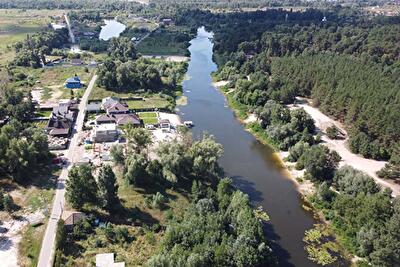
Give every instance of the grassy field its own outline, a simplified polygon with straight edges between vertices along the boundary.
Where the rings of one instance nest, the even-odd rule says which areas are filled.
[[[186,33],[182,33],[180,29],[169,28],[165,29],[160,29],[150,34],[147,38],[140,42],[137,48],[139,52],[143,54],[168,55],[180,55],[184,56],[188,54],[187,48],[189,44],[188,42],[190,37],[188,39]]]
[[[147,97],[143,100],[131,100],[127,101],[127,102],[129,109],[135,109],[133,110],[140,109],[150,109],[152,108],[165,109],[169,108],[170,104],[168,100],[157,95],[153,95],[155,96]]]
[[[83,83],[87,85],[91,78],[93,70],[89,69],[88,73],[83,66],[56,66],[58,67],[36,69],[32,68],[17,67],[12,71],[16,74],[21,73],[25,74],[27,78],[20,81],[16,81],[12,83],[13,87],[27,90],[38,89],[42,89],[41,100],[51,100],[56,101],[59,99],[63,99],[70,98],[71,94],[71,89],[64,88],[64,84],[66,79],[75,75],[78,75]],[[73,89],[75,95],[83,89]]]
[[[141,109],[154,108],[163,109],[171,107],[171,102],[166,98],[158,94],[146,94],[142,95],[138,94],[118,92],[106,90],[107,89],[95,85],[91,94],[89,97],[90,100],[98,100],[107,97],[128,98],[139,97],[143,96],[145,100],[132,100],[126,101],[130,109]]]
[[[0,66],[4,65],[8,62],[12,60],[15,54],[12,46],[13,44],[26,38],[27,34],[31,34],[39,31],[48,25],[51,21],[49,16],[56,15],[60,15],[65,11],[61,10],[26,10],[26,11],[18,9],[0,9]]]
[[[139,118],[142,119],[144,124],[156,124],[158,123],[157,114],[154,112],[141,112],[137,114],[141,117]]]

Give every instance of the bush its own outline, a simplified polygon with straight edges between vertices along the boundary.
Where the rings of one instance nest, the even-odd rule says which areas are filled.
[[[339,139],[340,132],[338,128],[335,126],[333,125],[329,127],[326,130],[327,136],[331,139]]]

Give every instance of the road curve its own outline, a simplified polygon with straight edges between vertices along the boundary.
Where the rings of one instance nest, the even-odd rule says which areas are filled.
[[[68,167],[65,166],[57,180],[56,191],[50,216],[42,243],[38,261],[38,267],[49,267],[53,266],[53,260],[55,249],[55,238],[57,227],[57,223],[61,216],[65,205],[65,193],[66,181],[68,178]],[[69,163],[73,163],[75,159],[75,151],[77,146],[79,133],[82,131],[87,103],[90,94],[97,78],[96,73],[91,80],[81,99],[78,115],[73,130],[73,136],[71,139],[69,147],[65,155]]]

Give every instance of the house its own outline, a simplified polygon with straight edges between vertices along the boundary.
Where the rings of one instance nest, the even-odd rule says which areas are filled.
[[[171,124],[169,120],[167,119],[163,119],[159,121],[159,124],[160,128],[165,129],[169,129],[171,128]]]
[[[103,114],[97,117],[96,119],[96,123],[97,125],[101,124],[114,123],[120,126],[126,125],[130,123],[137,127],[139,127],[143,125],[142,121],[136,114],[132,113],[127,113],[129,114]]]
[[[62,103],[58,106],[54,107],[49,120],[48,123],[45,128],[49,135],[56,137],[68,137],[71,131],[73,122],[75,116],[75,112],[70,110],[70,108],[69,104],[63,103]]]
[[[83,65],[83,61],[82,60],[77,58],[78,59],[71,59],[71,64],[75,66],[78,66]]]
[[[101,107],[105,110],[110,106],[120,101],[118,100],[120,99],[113,97],[107,97],[102,99]]]
[[[104,124],[97,125],[93,128],[92,135],[92,140],[95,142],[112,142],[116,140],[118,136],[118,132],[117,127],[115,123],[108,123]]]
[[[80,88],[82,87],[82,85],[81,81],[79,77],[75,75],[74,77],[71,77],[66,80],[65,84],[65,88],[71,89]]]
[[[64,223],[65,226],[68,231],[72,230],[73,226],[77,223],[85,218],[86,218],[86,216],[85,214],[81,212],[71,211],[63,211],[61,218],[63,219]]]
[[[170,18],[166,18],[162,19],[162,24],[167,25],[171,25],[173,22],[174,21]]]
[[[115,103],[106,107],[106,113],[110,115],[113,114],[124,114],[129,112],[129,109],[127,105],[119,102],[118,102],[116,103]]]
[[[101,102],[91,102],[87,104],[86,109],[87,112],[99,112],[101,109],[101,104],[102,106]]]
[[[96,267],[125,267],[125,263],[123,262],[114,263],[114,253],[103,253],[101,254],[97,254],[96,257]]]

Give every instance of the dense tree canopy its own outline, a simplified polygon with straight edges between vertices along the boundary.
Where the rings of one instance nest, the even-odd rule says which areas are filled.
[[[259,266],[273,265],[274,261],[269,247],[263,232],[260,221],[256,218],[252,209],[250,206],[248,196],[239,191],[234,191],[228,179],[222,179],[217,193],[211,190],[207,196],[191,203],[182,219],[177,221],[173,219],[168,226],[162,244],[161,251],[150,259],[147,264],[149,266],[175,266],[179,265],[190,266]],[[228,182],[227,186],[221,186],[225,183]]]

